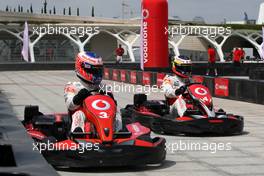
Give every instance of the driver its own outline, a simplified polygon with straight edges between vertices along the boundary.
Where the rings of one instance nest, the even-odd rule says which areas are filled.
[[[174,74],[175,75],[166,75],[163,81],[162,86],[163,91],[164,91],[167,102],[170,107],[170,113],[181,117],[183,116],[185,111],[187,110],[185,101],[183,100],[181,96],[186,90],[186,84],[190,83],[190,77],[192,69],[192,64],[190,59],[184,56],[179,56],[178,58],[176,55],[172,64],[172,70]]]
[[[106,94],[107,95],[114,99],[113,94],[108,91],[102,91],[101,87],[106,87],[101,84],[102,78],[103,62],[101,57],[97,57],[95,53],[87,52],[81,52],[76,56],[75,67],[75,71],[77,76],[80,80],[80,82],[71,82],[67,83],[64,89],[64,96],[67,107],[70,112],[72,112],[72,117],[71,132],[85,132],[84,127],[86,118],[84,112],[78,110],[82,104],[83,100],[87,98],[88,96],[100,93]],[[116,123],[115,130],[118,131],[122,129],[122,125],[120,113],[117,112],[116,117]]]

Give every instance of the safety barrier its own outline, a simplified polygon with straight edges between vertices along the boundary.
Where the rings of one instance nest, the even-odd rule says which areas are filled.
[[[54,176],[58,176],[57,172],[50,166],[38,151],[33,151],[33,140],[27,135],[25,130],[21,123],[17,118],[12,111],[12,107],[6,99],[3,94],[0,93],[0,175],[4,175],[29,176],[47,176],[45,175]]]
[[[249,102],[261,104],[264,104],[264,81],[256,80],[235,79],[219,77],[215,78],[211,77],[194,75],[193,77],[193,81],[205,84],[209,89],[213,96],[218,97],[229,99]],[[166,73],[157,72],[153,72],[134,70],[121,69],[111,68],[104,68],[104,79],[109,80],[117,81],[126,83],[144,85],[155,85],[160,86],[164,77]]]

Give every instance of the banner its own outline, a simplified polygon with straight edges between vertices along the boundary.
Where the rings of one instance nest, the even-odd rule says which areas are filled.
[[[29,37],[28,24],[26,21],[25,24],[23,36],[23,47],[21,53],[23,57],[23,59],[27,62],[29,62]]]
[[[202,76],[198,76],[194,75],[193,74],[192,79],[194,83],[199,83],[203,84],[204,80],[204,77]]]
[[[143,82],[143,85],[151,85],[151,73],[149,72],[143,72],[142,77],[143,75],[143,80],[142,78]]]
[[[113,70],[113,79],[114,81],[118,81],[118,70],[114,69]]]
[[[227,97],[229,96],[229,79],[223,78],[215,78],[215,94],[216,96]]]
[[[104,68],[104,78],[106,79],[110,79],[109,76],[109,69],[108,68]]]
[[[143,47],[144,43],[143,38],[143,17],[144,19],[143,14],[143,5],[141,8],[142,15],[141,13],[141,21],[140,36],[140,66],[141,70],[144,70],[144,54]]]
[[[126,70],[121,70],[120,73],[121,77],[121,81],[124,82],[126,82]]]
[[[130,83],[135,84],[137,83],[137,72],[135,71],[131,71],[130,74]]]
[[[166,75],[165,73],[157,73],[157,81],[156,79],[157,83],[157,86],[160,87],[161,87],[161,86],[163,82],[163,80]]]

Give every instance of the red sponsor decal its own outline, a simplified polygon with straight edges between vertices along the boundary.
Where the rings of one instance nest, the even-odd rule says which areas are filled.
[[[131,71],[130,74],[130,83],[135,84],[137,83],[137,76],[136,71]]]
[[[143,85],[151,85],[151,73],[149,72],[143,72],[142,77],[143,75]]]
[[[124,82],[126,81],[126,70],[121,70],[120,73],[121,77],[121,81]]]
[[[202,76],[194,76],[196,75],[192,76],[192,78],[195,84],[196,83],[201,83],[201,85],[204,81],[204,77]]]
[[[229,80],[225,78],[215,78],[215,95],[217,96],[228,97],[229,95]]]
[[[163,80],[166,75],[167,74],[161,73],[157,73],[157,86],[160,87],[161,87],[162,83],[163,83]]]
[[[108,68],[104,68],[104,77],[105,79],[109,79],[109,69]]]
[[[118,81],[118,70],[114,69],[113,70],[113,79],[114,81]]]
[[[223,120],[209,120],[210,123],[223,123]]]

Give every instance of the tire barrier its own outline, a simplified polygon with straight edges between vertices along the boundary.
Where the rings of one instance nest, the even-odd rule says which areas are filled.
[[[264,80],[264,67],[258,67],[249,71],[249,78],[255,80]]]
[[[264,104],[264,81],[239,79],[217,77],[217,78],[196,75],[192,77],[195,82],[202,83],[208,87],[210,91],[213,96],[223,98],[241,101],[244,101],[253,103]],[[131,84],[148,85],[157,85],[159,88],[166,73],[156,72],[142,71],[122,69],[121,70],[117,69],[107,68],[104,71],[104,79],[117,81]],[[110,76],[113,75],[114,79]]]
[[[57,172],[49,165],[39,152],[40,151],[33,150],[33,140],[27,135],[25,130],[22,124],[17,118],[12,111],[12,107],[0,91],[0,175],[33,176],[44,176],[48,175],[53,176],[58,176]]]

